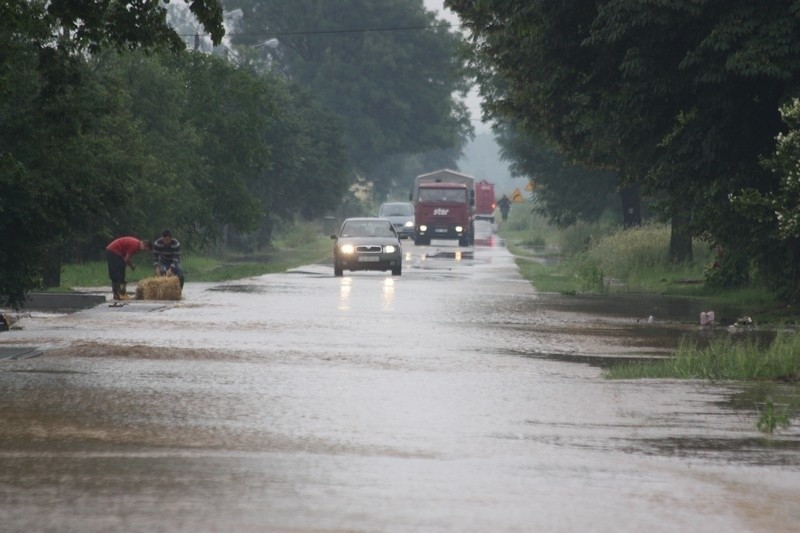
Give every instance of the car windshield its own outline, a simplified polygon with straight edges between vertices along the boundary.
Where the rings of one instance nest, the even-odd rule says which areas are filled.
[[[409,204],[388,204],[382,206],[379,213],[380,216],[388,217],[389,216],[413,216],[413,207]]]
[[[453,202],[466,203],[466,193],[465,189],[444,189],[420,188],[419,193],[419,200],[422,202]]]
[[[395,233],[388,222],[382,221],[348,221],[343,225],[340,237],[394,237]]]

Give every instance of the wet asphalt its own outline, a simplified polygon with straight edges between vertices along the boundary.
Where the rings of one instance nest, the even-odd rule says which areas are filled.
[[[519,277],[511,256],[497,237],[486,233],[475,247],[461,248],[444,241],[423,247],[404,241],[404,275],[359,271],[335,278],[330,264],[306,266],[289,272],[216,284],[189,283],[180,302],[131,302],[118,308],[106,304],[70,314],[40,313],[21,319],[16,330],[0,333],[0,347],[23,356],[0,360],[0,526],[5,531],[613,531],[795,531],[800,520],[800,436],[796,425],[768,439],[756,430],[757,409],[730,405],[746,384],[666,380],[609,381],[602,370],[618,360],[667,356],[682,336],[698,334],[691,309],[659,299],[634,297],[613,302],[540,293]]]

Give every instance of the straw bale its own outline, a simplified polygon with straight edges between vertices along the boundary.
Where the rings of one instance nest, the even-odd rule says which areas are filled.
[[[181,290],[179,278],[176,276],[165,277],[151,277],[143,279],[138,282],[135,294],[135,299],[140,300],[181,300]]]

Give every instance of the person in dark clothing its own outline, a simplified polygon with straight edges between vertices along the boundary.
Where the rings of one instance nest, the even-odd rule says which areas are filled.
[[[136,266],[132,263],[132,257],[141,250],[151,250],[151,242],[148,240],[141,240],[135,237],[125,236],[116,239],[107,246],[105,251],[108,264],[108,271],[112,284],[113,300],[125,300],[129,299],[126,290],[126,267],[130,267],[134,271]]]
[[[160,238],[155,241],[153,245],[154,264],[156,276],[170,276],[175,275],[179,278],[181,289],[184,287],[184,274],[180,265],[180,244],[178,240],[173,238],[170,230],[164,230]]]
[[[503,195],[501,199],[497,203],[498,206],[501,212],[501,216],[503,221],[507,221],[508,214],[511,206],[511,202],[507,196],[508,195]]]

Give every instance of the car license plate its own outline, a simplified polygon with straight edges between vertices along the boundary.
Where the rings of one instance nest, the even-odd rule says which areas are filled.
[[[377,262],[381,259],[380,258],[379,256],[359,256],[358,259],[359,262]]]
[[[435,231],[437,233],[447,233],[448,231],[448,229],[446,228],[436,228]]]

